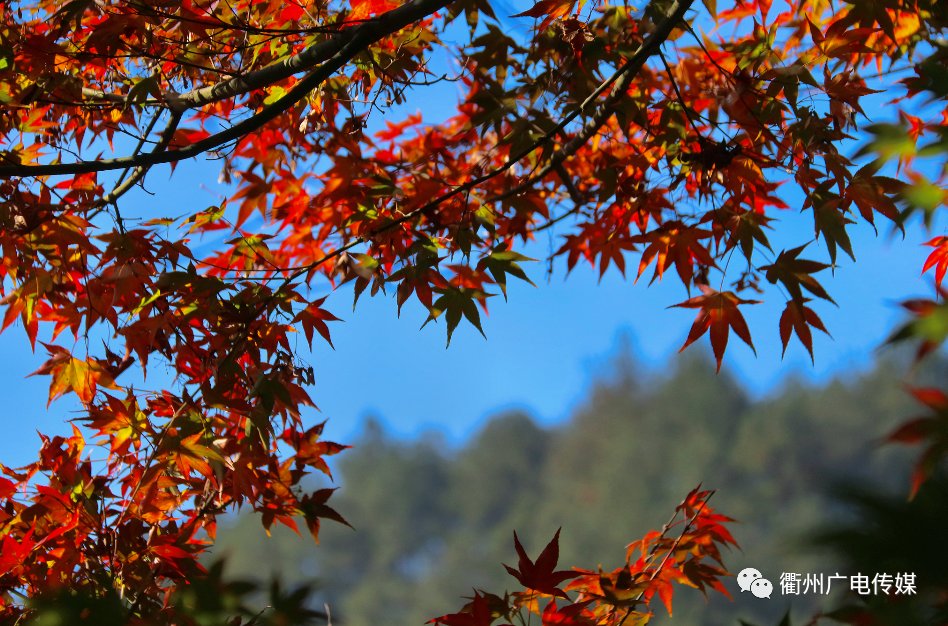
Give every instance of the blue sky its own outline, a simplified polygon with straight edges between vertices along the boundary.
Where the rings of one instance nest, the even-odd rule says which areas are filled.
[[[523,284],[512,288],[508,304],[495,297],[485,323],[486,341],[471,327],[459,329],[449,349],[444,348],[444,327],[417,330],[424,315],[416,309],[396,320],[392,300],[369,300],[333,330],[336,350],[317,353],[317,401],[333,426],[328,432],[349,435],[351,424],[367,413],[376,413],[393,433],[410,436],[425,428],[437,428],[454,440],[469,434],[486,415],[507,408],[526,407],[547,424],[564,418],[582,401],[594,376],[604,374],[624,338],[644,366],[660,371],[674,358],[693,321],[694,310],[666,308],[687,298],[680,285],[633,285],[613,270],[598,285],[595,272],[583,266],[565,280],[561,271],[535,288]],[[915,244],[920,238],[895,245],[870,240],[857,247],[859,266],[844,265],[833,279],[827,271],[827,287],[841,306],[816,305],[833,338],[815,338],[816,365],[795,339],[783,360],[776,323],[783,303],[775,301],[746,308],[758,356],[733,336],[724,363],[754,395],[766,394],[792,373],[817,382],[830,376],[868,367],[877,349],[901,317],[896,301],[931,291],[918,275],[925,253]],[[706,339],[691,349],[706,350]]]

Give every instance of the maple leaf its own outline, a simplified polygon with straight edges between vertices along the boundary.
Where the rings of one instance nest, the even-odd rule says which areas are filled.
[[[18,569],[23,567],[30,561],[29,556],[39,543],[33,539],[34,528],[31,527],[26,534],[19,539],[12,534],[5,534],[0,542],[0,575],[6,575]]]
[[[927,442],[927,446],[915,464],[911,480],[910,498],[914,498],[922,484],[932,475],[948,451],[948,394],[937,388],[911,388],[910,391],[916,400],[930,410],[931,414],[909,420],[898,427],[886,437],[888,441],[909,445]]]
[[[783,348],[783,354],[785,354],[791,334],[795,332],[801,342],[807,350],[813,362],[812,334],[809,327],[811,326],[829,335],[829,333],[816,313],[804,305],[810,300],[805,298],[800,300],[794,299],[789,300],[779,322],[779,330]]]
[[[726,214],[726,226],[730,232],[730,236],[727,242],[727,247],[739,246],[746,259],[750,260],[753,254],[755,242],[771,251],[770,244],[763,230],[772,220],[761,213],[750,211],[743,212]]]
[[[569,604],[558,607],[555,601],[549,602],[542,613],[542,626],[596,626],[595,615],[588,611],[587,606],[592,602],[590,601]]]
[[[815,233],[823,238],[832,263],[835,265],[837,257],[837,249],[841,247],[853,261],[855,256],[846,227],[854,222],[846,217],[841,208],[841,199],[833,194],[827,193],[825,197],[813,203],[813,210]]]
[[[712,237],[712,232],[686,227],[683,223],[675,221],[663,224],[660,228],[636,237],[634,241],[641,241],[648,244],[642,255],[637,272],[636,281],[640,278],[649,265],[654,261],[656,265],[651,281],[662,278],[666,269],[674,264],[683,284],[690,285],[694,274],[694,267],[696,263],[709,267],[716,265],[706,247],[698,242],[702,239]]]
[[[596,36],[587,29],[587,24],[576,18],[568,18],[560,21],[558,24],[562,39],[570,44],[575,55],[579,56],[586,44],[594,40]]]
[[[574,6],[578,0],[539,0],[528,10],[514,15],[511,17],[526,17],[543,18],[538,27],[539,31],[545,30],[555,19],[560,18],[572,12]]]
[[[386,129],[375,133],[375,136],[382,141],[393,141],[405,133],[406,129],[410,127],[419,125],[422,121],[422,116],[420,112],[407,117],[403,121],[396,123],[389,121],[386,122]]]
[[[731,599],[731,594],[721,582],[720,577],[729,575],[724,569],[698,561],[697,559],[690,559],[682,565],[682,574],[707,597],[707,588],[709,587],[714,590]]]
[[[476,590],[474,595],[469,603],[459,612],[445,615],[429,620],[427,624],[439,624],[445,626],[489,626],[501,615],[505,612],[506,604],[503,600],[492,594],[486,594]]]
[[[686,340],[678,352],[682,351],[710,330],[710,339],[719,372],[731,328],[756,354],[746,322],[737,306],[744,304],[757,304],[761,301],[741,299],[732,292],[719,292],[705,285],[698,285],[704,294],[672,306],[684,308],[698,308],[699,312]]]
[[[775,285],[778,281],[788,290],[794,300],[805,300],[802,289],[806,290],[816,296],[835,303],[823,287],[812,275],[830,267],[830,265],[807,259],[800,259],[799,256],[808,244],[789,250],[781,251],[774,263],[760,268],[766,272],[766,279]]]
[[[598,572],[582,572],[582,578],[569,585],[567,589],[578,590],[585,594],[593,596],[611,607],[623,607],[631,609],[643,602],[646,586],[639,576],[639,572],[633,573],[630,566],[625,566],[608,573],[599,568]]]
[[[312,342],[315,330],[334,348],[331,340],[329,328],[326,322],[333,321],[340,321],[340,319],[331,313],[321,308],[327,297],[323,297],[314,301],[308,306],[299,312],[294,319],[293,322],[301,325],[310,347],[312,347]]]
[[[50,355],[49,359],[28,376],[48,374],[52,377],[47,405],[57,398],[70,391],[75,392],[81,401],[87,404],[91,402],[99,385],[111,388],[118,388],[111,376],[98,362],[74,358],[71,353],[63,347],[52,344],[42,343]]]
[[[393,0],[351,0],[350,4],[352,8],[347,21],[362,21],[390,10],[399,4]]]
[[[863,218],[870,224],[874,223],[874,211],[882,214],[902,228],[900,220],[900,212],[893,198],[905,188],[905,184],[898,180],[887,177],[875,175],[879,168],[878,164],[870,163],[856,172],[844,195],[845,199],[853,202],[858,208]]]
[[[349,522],[334,509],[326,504],[329,498],[335,490],[334,488],[323,488],[305,496],[299,500],[299,509],[314,540],[318,543],[321,518],[335,521],[351,528]]]
[[[507,571],[519,581],[525,588],[532,589],[541,593],[569,599],[567,595],[559,586],[562,582],[578,577],[580,573],[569,570],[554,571],[559,558],[559,550],[558,541],[560,530],[559,528],[553,537],[534,562],[527,555],[514,530],[514,543],[519,559],[517,569],[504,565]]]
[[[444,314],[447,324],[447,345],[449,345],[455,330],[464,317],[485,337],[477,307],[479,301],[482,305],[490,295],[480,290],[463,287],[458,288],[449,287],[435,300],[422,327]]]
[[[308,466],[313,467],[332,479],[333,477],[330,469],[323,457],[337,454],[350,447],[350,446],[328,441],[319,441],[325,425],[325,421],[317,424],[304,432],[291,428],[287,428],[282,435],[282,439],[297,451],[293,458],[298,467]]]
[[[943,281],[945,275],[948,270],[948,236],[939,236],[928,241],[925,245],[935,248],[926,259],[922,269],[922,274],[935,267],[935,281],[939,286]]]
[[[507,299],[507,273],[536,287],[517,262],[536,260],[513,251],[497,248],[479,261],[477,269],[489,271],[496,284],[500,287],[505,300]]]
[[[939,284],[935,284],[939,299],[910,299],[902,302],[901,306],[911,314],[912,318],[900,327],[885,341],[888,344],[914,340],[920,342],[915,357],[916,361],[920,361],[948,339],[948,292]]]
[[[180,574],[185,575],[184,569],[195,561],[193,551],[186,550],[174,543],[175,539],[173,536],[166,536],[158,539],[149,547],[149,552],[160,558],[161,562]]]
[[[771,5],[771,0],[757,0],[757,4],[759,8],[761,14],[762,20],[765,24]]]
[[[12,495],[16,493],[17,489],[16,483],[7,479],[0,477],[0,500],[8,500]]]

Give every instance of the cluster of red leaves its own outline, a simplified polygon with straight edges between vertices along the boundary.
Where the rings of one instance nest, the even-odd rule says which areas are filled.
[[[315,537],[320,519],[341,517],[326,504],[330,491],[305,492],[301,484],[308,471],[329,472],[324,457],[342,449],[302,423],[314,371],[298,354],[295,333],[330,340],[325,290],[352,282],[356,296],[393,289],[399,307],[414,299],[452,335],[463,319],[479,329],[489,296],[506,292],[509,275],[527,281],[520,249],[546,230],[560,239],[550,252],[572,268],[582,259],[604,272],[610,267],[679,280],[697,317],[685,345],[708,333],[719,366],[731,332],[753,345],[742,310],[776,286],[788,304],[777,325],[785,349],[794,334],[812,354],[812,329],[826,331],[809,298],[833,301],[814,275],[836,264],[838,249],[853,257],[849,226],[918,211],[930,218],[945,201],[945,170],[929,181],[915,162],[948,135],[947,115],[901,116],[899,125],[877,125],[863,155],[844,154],[876,71],[915,70],[903,83],[906,102],[942,96],[943,57],[935,48],[946,21],[945,3],[925,0],[853,3],[836,0],[791,0],[776,10],[763,0],[704,5],[722,35],[702,36],[691,24],[694,0],[654,1],[640,14],[619,3],[541,0],[515,20],[536,19],[527,43],[512,38],[484,0],[232,0],[158,0],[0,1],[0,285],[4,330],[18,322],[34,348],[41,339],[50,359],[35,373],[50,377],[49,401],[74,393],[84,408],[72,437],[45,437],[38,461],[20,469],[0,468],[1,611],[15,619],[26,610],[21,599],[68,588],[94,595],[116,590],[136,619],[174,620],[167,591],[200,569],[197,560],[221,510],[247,504],[262,513],[265,525],[302,518]],[[128,210],[123,200],[133,187],[152,181],[158,164],[177,166],[205,153],[220,159],[221,196],[212,204],[176,208],[174,217]],[[436,125],[413,116],[372,134],[369,116],[442,79],[456,81],[461,97],[455,113]],[[809,217],[828,264],[797,240],[775,255],[770,244],[779,212],[793,210]],[[171,371],[174,381],[152,391],[125,386],[125,371]],[[921,319],[908,330],[932,347],[945,339],[927,314],[944,305],[915,305]],[[428,59],[458,37],[456,76],[435,76]],[[585,613],[552,607],[549,619],[579,620]],[[899,179],[881,174],[886,159],[899,160]],[[929,260],[940,282],[945,264],[940,253]],[[107,457],[92,463],[85,447],[89,441]],[[871,153],[877,161],[858,168],[855,160]]]
[[[515,532],[514,543],[519,560],[517,568],[506,566],[507,571],[523,586],[522,590],[500,595],[478,591],[459,612],[432,619],[429,623],[446,626],[489,626],[500,620],[507,626],[513,621],[530,624],[530,614],[538,616],[543,626],[597,626],[644,625],[652,618],[651,602],[657,595],[670,615],[672,611],[673,584],[682,584],[705,591],[712,590],[731,596],[720,580],[726,574],[721,558],[720,547],[737,546],[725,526],[730,519],[714,512],[707,502],[714,493],[695,489],[678,506],[674,515],[661,531],[654,531],[628,546],[625,564],[613,571],[573,569],[556,571],[559,554],[559,530],[535,560],[530,559]],[[671,536],[672,529],[679,528],[677,535]]]

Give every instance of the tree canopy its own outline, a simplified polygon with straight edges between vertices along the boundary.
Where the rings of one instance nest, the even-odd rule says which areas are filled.
[[[653,0],[645,6],[577,0],[543,0],[508,18],[485,0],[189,0],[181,2],[122,0],[0,2],[0,268],[4,330],[17,322],[50,357],[35,373],[50,377],[49,402],[72,393],[84,407],[70,436],[44,437],[36,463],[0,471],[0,602],[12,621],[30,613],[23,598],[82,592],[132,620],[177,623],[177,586],[201,573],[197,556],[213,538],[217,515],[238,505],[259,511],[266,527],[302,520],[315,538],[322,520],[346,521],[328,503],[332,489],[304,490],[300,482],[311,471],[330,473],[326,459],[346,446],[321,440],[322,427],[302,424],[314,370],[293,347],[292,334],[330,343],[331,289],[352,281],[356,295],[392,291],[399,307],[415,301],[452,334],[464,320],[478,329],[490,295],[506,295],[508,277],[527,280],[525,246],[541,232],[558,233],[551,257],[635,275],[680,282],[696,319],[684,347],[707,335],[719,367],[731,334],[754,347],[743,311],[765,297],[787,302],[776,325],[785,348],[794,335],[811,352],[813,330],[825,331],[813,300],[833,302],[817,275],[836,265],[838,253],[855,256],[847,229],[856,221],[900,226],[917,214],[932,225],[945,202],[947,6],[935,0],[837,1]],[[669,601],[672,580],[720,590],[719,546],[731,540],[705,491],[695,490],[677,508],[678,538],[656,531],[627,552],[628,565],[610,573],[556,571],[556,538],[534,560],[521,549],[515,574],[525,589],[516,601],[558,623],[647,621],[652,596]],[[130,190],[151,184],[163,163],[177,174],[199,158],[216,160],[222,184],[219,203],[182,206],[178,215],[140,215],[127,204]],[[929,442],[915,478],[920,485],[947,450],[948,399],[939,390],[921,389],[915,395],[933,411],[892,435],[900,442]],[[912,318],[893,339],[920,339],[923,355],[948,337],[948,311],[938,295],[906,304]],[[459,92],[452,115],[433,124],[415,113],[379,129],[378,113],[421,98],[444,82]],[[440,619],[443,624],[483,623],[498,616],[500,597],[477,595],[466,609]],[[865,107],[884,86],[897,116],[865,127]],[[169,369],[174,380],[145,389],[125,383],[131,370]],[[926,270],[944,279],[948,237],[935,237]],[[776,222],[782,211],[803,214],[813,229],[794,234]],[[581,599],[567,605],[537,600],[565,596],[564,583]],[[510,19],[526,26],[523,38],[509,34]]]

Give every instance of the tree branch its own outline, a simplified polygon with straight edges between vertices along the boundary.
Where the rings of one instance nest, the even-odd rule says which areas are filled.
[[[601,94],[612,84],[612,89],[600,108],[586,123],[583,128],[554,155],[547,164],[516,186],[499,195],[488,199],[488,202],[494,202],[515,196],[530,188],[537,182],[552,172],[557,171],[568,158],[574,154],[591,139],[614,114],[614,106],[624,95],[632,81],[650,57],[660,52],[661,46],[684,18],[684,15],[690,8],[694,0],[682,0],[673,4],[666,15],[656,28],[619,70],[615,73],[584,101],[577,112],[566,123],[577,116],[590,102]]]
[[[603,93],[612,85],[612,90],[597,112],[589,119],[582,129],[553,156],[548,164],[515,187],[502,194],[490,198],[486,202],[495,202],[515,195],[529,188],[558,167],[570,156],[580,149],[605,123],[614,113],[613,106],[624,94],[631,82],[650,57],[657,53],[690,8],[694,0],[676,0],[668,10],[666,16],[627,61],[580,104],[577,108],[541,137],[515,155],[510,156],[504,165],[467,182],[398,218],[372,234],[378,234],[434,209],[444,202],[502,174],[541,147],[553,141],[554,137],[581,114]],[[358,240],[313,264],[315,266],[352,247],[362,240]]]
[[[254,132],[289,109],[369,45],[428,16],[449,4],[454,0],[414,0],[383,15],[346,30],[327,41],[310,47],[283,61],[248,74],[178,96],[170,96],[167,105],[174,111],[178,112],[221,100],[265,86],[321,63],[283,96],[251,117],[185,148],[126,157],[61,164],[29,165],[0,165],[0,178],[15,176],[65,175],[104,171],[174,162],[193,157]]]
[[[111,192],[107,194],[99,201],[101,205],[105,205],[116,202],[120,197],[126,193],[137,183],[143,178],[151,166],[141,165],[132,170],[131,174],[126,180],[121,180]],[[170,143],[179,124],[182,116],[180,112],[173,111],[169,120],[150,154],[160,153],[165,150]]]
[[[629,85],[648,59],[659,51],[661,46],[684,17],[695,0],[675,0],[663,19],[629,59],[574,110],[542,136],[516,154],[509,157],[505,164],[466,182],[361,237],[356,238],[310,263],[303,266],[280,268],[267,271],[291,272],[286,281],[292,281],[322,264],[345,253],[371,238],[435,209],[447,200],[470,191],[477,186],[506,172],[530,154],[548,143],[613,84],[613,89],[598,111],[592,116],[580,132],[559,151],[546,166],[520,184],[503,194],[490,198],[488,202],[497,201],[524,191],[558,167],[588,141],[614,113],[613,106],[622,96]],[[569,212],[556,220],[565,219]]]

